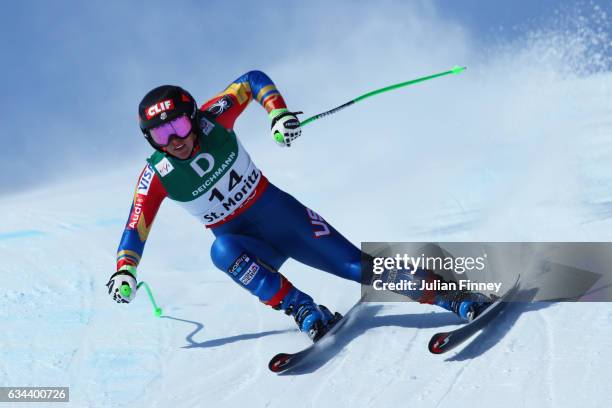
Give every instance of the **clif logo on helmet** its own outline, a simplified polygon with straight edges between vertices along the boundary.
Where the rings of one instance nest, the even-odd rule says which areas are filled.
[[[155,144],[149,135],[149,131],[154,128],[165,124],[181,116],[186,116],[191,120],[193,128],[196,132],[200,132],[200,128],[196,122],[197,106],[195,99],[185,90],[177,86],[169,85],[163,85],[149,91],[143,98],[139,104],[138,109],[138,117],[140,129],[147,140],[155,150],[163,151],[160,147]]]
[[[147,121],[159,114],[166,111],[173,110],[174,106],[172,99],[168,99],[157,103],[147,108],[145,112],[146,113]]]

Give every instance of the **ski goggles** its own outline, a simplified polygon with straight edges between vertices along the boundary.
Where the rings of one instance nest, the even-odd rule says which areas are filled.
[[[182,139],[187,137],[191,133],[192,127],[192,121],[186,116],[181,116],[173,120],[160,126],[150,129],[148,133],[154,142],[161,147],[164,147],[168,145],[172,136],[176,136]]]

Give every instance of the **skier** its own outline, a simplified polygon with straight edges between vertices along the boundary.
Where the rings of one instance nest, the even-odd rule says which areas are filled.
[[[312,297],[296,288],[279,270],[287,259],[291,258],[310,266],[356,282],[362,283],[361,264],[362,253],[322,217],[270,182],[253,162],[233,131],[235,121],[253,99],[263,106],[271,119],[272,134],[281,146],[288,147],[302,134],[297,113],[289,111],[283,98],[270,78],[261,71],[251,71],[236,79],[222,92],[198,108],[192,95],[178,86],[163,85],[152,90],[140,101],[138,112],[140,128],[146,139],[156,151],[148,159],[138,179],[128,219],[118,249],[116,270],[107,284],[109,294],[118,303],[127,303],[135,298],[137,267],[142,255],[149,231],[162,201],[167,197],[175,201],[211,230],[216,237],[210,251],[213,264],[262,302],[293,317],[301,331],[306,332],[313,341],[318,340],[340,316],[317,304]],[[443,295],[420,293],[417,300],[442,306],[465,319],[471,319],[489,303],[486,297],[471,298],[464,292]],[[119,289],[124,283],[131,287],[130,296],[124,296]],[[420,276],[425,279],[436,279],[436,276]]]

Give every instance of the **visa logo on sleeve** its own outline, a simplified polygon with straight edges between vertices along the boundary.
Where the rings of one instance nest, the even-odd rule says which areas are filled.
[[[143,172],[139,180],[137,190],[138,194],[147,195],[149,190],[154,173],[153,169],[148,165],[147,166]]]

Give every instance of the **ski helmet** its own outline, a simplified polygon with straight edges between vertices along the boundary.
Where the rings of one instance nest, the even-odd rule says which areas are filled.
[[[180,87],[171,85],[162,85],[152,90],[146,94],[140,103],[138,111],[140,128],[148,141],[154,148],[161,151],[160,147],[156,145],[149,134],[149,130],[168,122],[182,115],[189,117],[192,122],[193,130],[197,129],[195,118],[197,110],[197,105],[195,99],[186,91]]]

